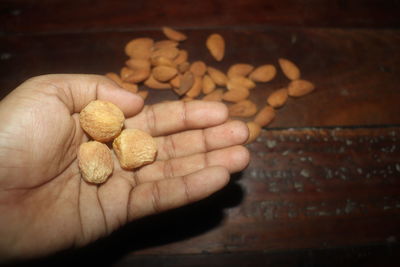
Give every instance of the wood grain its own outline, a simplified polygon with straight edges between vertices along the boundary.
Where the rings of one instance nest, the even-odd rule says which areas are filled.
[[[184,30],[190,38],[180,46],[189,51],[189,61],[204,59],[207,64],[225,71],[233,64],[240,62],[252,64],[256,66],[268,63],[278,66],[277,59],[282,56],[292,60],[301,68],[302,78],[315,82],[316,90],[311,95],[298,99],[289,99],[287,105],[278,110],[277,117],[270,127],[334,126],[347,125],[392,125],[400,123],[400,104],[400,92],[398,88],[400,81],[400,55],[399,50],[400,44],[399,31],[395,30],[333,29],[286,29],[249,28],[245,29],[217,30],[224,36],[227,45],[225,59],[221,62],[215,62],[205,47],[205,39],[215,30]],[[0,79],[1,97],[29,77],[49,73],[86,73],[103,74],[110,71],[119,72],[126,59],[122,48],[129,40],[137,37],[148,36],[161,41],[164,37],[160,30],[147,31],[32,35],[11,35],[0,37],[0,49],[1,53],[0,68],[2,75]],[[289,82],[278,68],[278,76],[271,82],[258,85],[251,93],[251,98],[261,107],[265,104],[268,96],[276,89],[286,86]],[[172,92],[152,91],[148,103],[152,103],[167,99],[178,99]]]
[[[10,33],[33,32],[69,32],[84,31],[88,32],[121,29],[139,29],[162,26],[166,24],[181,27],[213,27],[217,25],[224,27],[241,27],[251,25],[291,26],[346,27],[400,27],[400,19],[398,12],[400,5],[399,1],[361,0],[346,1],[340,0],[313,0],[309,1],[287,0],[276,1],[270,0],[217,0],[187,1],[168,1],[158,0],[136,1],[123,0],[119,1],[109,1],[105,0],[97,1],[81,0],[77,1],[49,0],[36,1],[30,0],[6,0],[0,2],[0,19],[3,23],[1,31]]]

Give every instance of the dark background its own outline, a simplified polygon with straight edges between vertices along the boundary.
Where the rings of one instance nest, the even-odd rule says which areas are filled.
[[[0,98],[4,96],[28,77],[48,73],[94,73],[119,72],[126,59],[122,48],[130,39],[146,36],[159,40],[164,39],[159,27],[170,26],[185,32],[189,38],[180,46],[189,52],[190,61],[202,59],[211,65],[226,71],[231,64],[242,62],[258,65],[269,63],[277,65],[278,57],[290,58],[300,66],[303,78],[316,84],[316,92],[297,100],[292,99],[278,112],[275,120],[249,148],[252,154],[251,165],[242,173],[236,174],[226,188],[204,201],[179,209],[133,222],[110,236],[82,249],[66,251],[45,259],[27,263],[40,265],[85,264],[123,266],[326,266],[399,266],[400,206],[400,0],[279,0],[234,0],[166,1],[158,0],[116,1],[16,0],[0,2]],[[205,37],[214,32],[220,33],[226,40],[226,58],[220,63],[214,62],[204,47]],[[261,106],[272,91],[286,85],[288,81],[279,73],[274,81],[258,86],[250,97]],[[176,98],[172,93],[150,92],[149,103]]]

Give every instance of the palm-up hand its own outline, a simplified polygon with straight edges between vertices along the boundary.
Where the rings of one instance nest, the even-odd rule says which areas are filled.
[[[247,127],[241,122],[227,122],[227,110],[223,104],[211,102],[169,102],[144,107],[140,97],[118,88],[114,83],[103,77],[92,75],[48,75],[29,79],[0,102],[0,258],[36,257],[74,246],[81,246],[111,232],[132,220],[199,200],[222,188],[229,181],[229,173],[240,171],[247,165],[249,158],[247,150],[242,146],[248,135]],[[156,161],[135,171],[122,170],[115,159],[114,172],[107,182],[99,186],[87,183],[81,179],[77,162],[76,153],[80,144],[89,140],[79,125],[78,112],[95,98],[112,102],[124,111],[126,118],[125,127],[142,129],[156,138],[158,152]]]

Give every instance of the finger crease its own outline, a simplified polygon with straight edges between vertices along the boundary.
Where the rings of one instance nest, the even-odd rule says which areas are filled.
[[[187,180],[187,176],[183,176],[185,177],[182,177],[182,180],[184,187],[185,196],[187,203],[191,202],[190,192],[190,188],[189,184]]]
[[[190,128],[188,127],[187,114],[187,110],[188,110],[187,106],[187,102],[183,101],[181,101],[182,105],[182,112],[181,117],[183,125],[184,130],[185,129],[186,129]]]
[[[169,159],[177,157],[176,156],[176,148],[174,140],[172,135],[166,137],[166,144],[167,144],[166,148],[166,152],[169,158]]]
[[[204,151],[202,152],[208,152],[209,150],[209,146],[206,136],[205,130],[202,130],[201,135],[202,133],[202,139],[203,149]]]
[[[164,164],[163,173],[165,178],[171,178],[175,176],[174,174],[174,170],[173,165],[171,162],[171,160],[167,160],[163,162],[165,163]]]
[[[149,130],[151,135],[156,135],[157,124],[156,119],[156,115],[154,109],[154,108],[151,104],[146,110],[146,118]]]
[[[161,212],[161,208],[160,191],[158,182],[154,182],[152,188],[152,200],[153,210],[157,213]]]

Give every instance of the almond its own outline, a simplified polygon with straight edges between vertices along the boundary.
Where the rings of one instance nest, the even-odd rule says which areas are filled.
[[[176,76],[177,74],[177,69],[169,66],[158,66],[152,69],[152,76],[157,80],[161,82],[165,82],[170,80]]]
[[[138,91],[137,94],[145,100],[148,96],[148,94],[149,92],[145,90],[141,90],[143,91]]]
[[[155,50],[158,49],[169,47],[176,47],[178,46],[178,42],[177,41],[169,40],[160,40],[162,41],[158,41],[154,43],[153,47]]]
[[[134,169],[153,162],[155,159],[157,151],[157,145],[154,139],[147,133],[137,129],[124,129],[121,133],[113,142],[113,148],[116,154],[122,168],[130,170],[130,169]]]
[[[133,70],[144,69],[150,69],[150,64],[149,60],[145,59],[130,59],[125,62],[128,67]]]
[[[256,85],[253,81],[245,77],[241,76],[236,76],[231,78],[230,78],[227,83],[227,86],[228,90],[231,90],[235,88],[240,88],[244,87],[248,89],[253,89]]]
[[[221,86],[226,86],[227,84],[228,79],[226,75],[221,71],[215,68],[211,67],[207,67],[207,71],[209,75],[216,85]]]
[[[178,54],[174,60],[174,63],[177,65],[179,65],[187,61],[188,59],[188,52],[185,50],[182,49],[178,51]]]
[[[127,90],[128,91],[133,92],[131,93],[136,93],[138,90],[138,86],[135,84],[127,82],[123,82],[121,85],[121,87]]]
[[[249,64],[239,63],[231,66],[228,70],[227,74],[228,78],[232,78],[236,76],[246,76],[252,72],[254,68],[255,67]]]
[[[214,91],[205,96],[204,96],[202,100],[207,101],[222,101],[223,91],[222,89],[215,89]]]
[[[267,82],[272,80],[276,75],[276,70],[275,66],[268,64],[257,67],[253,72],[250,73],[249,78],[255,82]]]
[[[156,66],[167,66],[174,67],[177,65],[170,59],[162,56],[158,56],[156,57],[152,57],[151,60],[151,65]]]
[[[110,73],[106,73],[105,76],[110,79],[112,80],[120,86],[122,86],[122,82],[123,82],[119,75],[113,72],[108,72]]]
[[[203,92],[204,94],[208,94],[212,92],[216,87],[215,83],[214,82],[209,75],[205,75],[203,78]]]
[[[149,38],[136,38],[127,43],[125,47],[125,52],[129,57],[143,59],[147,59],[150,57],[152,48],[154,43],[153,39]]]
[[[246,144],[247,144],[251,143],[257,139],[261,132],[261,127],[257,124],[253,122],[247,122],[246,124],[249,130],[249,136],[247,142],[246,140]]]
[[[288,98],[288,93],[286,88],[282,88],[282,89],[277,90],[270,95],[267,99],[267,103],[274,108],[278,108],[284,105],[286,102]]]
[[[247,88],[243,88],[238,90],[237,89],[233,90],[230,90],[224,93],[222,97],[223,100],[231,102],[237,102],[241,101],[245,99],[249,96],[249,91]]]
[[[123,67],[122,69],[121,67],[120,76],[123,81],[126,81],[126,78],[133,74],[134,72],[133,70],[127,67]]]
[[[197,97],[201,93],[202,89],[202,78],[200,76],[196,76],[195,74],[194,78],[194,82],[191,88],[187,91],[186,96],[193,98]]]
[[[270,106],[266,105],[263,109],[262,108],[259,112],[255,117],[254,122],[263,127],[267,126],[268,124],[272,122],[272,121],[275,117],[276,113],[274,109]]]
[[[173,60],[179,55],[179,51],[177,48],[173,47],[166,47],[164,48],[158,49],[153,51],[151,55],[151,58],[155,57],[159,57],[160,56],[168,58],[172,60]]]
[[[256,114],[257,112],[257,108],[256,104],[249,100],[243,100],[239,102],[228,107],[229,115],[233,117],[250,117]]]
[[[177,67],[179,72],[182,73],[184,73],[188,71],[190,67],[190,66],[189,62],[186,62],[186,61],[178,65],[178,67]]]
[[[298,67],[291,61],[287,59],[281,58],[278,60],[280,67],[287,78],[291,80],[296,80],[300,78],[300,71]]]
[[[192,63],[189,69],[195,76],[204,76],[207,70],[207,68],[206,64],[202,61],[196,61]]]
[[[132,70],[132,72],[129,76],[125,78],[125,81],[133,83],[139,83],[143,81],[144,81],[149,78],[150,74],[150,68],[145,68],[147,69],[142,69]]]
[[[113,171],[113,167],[114,165],[111,152],[107,145],[101,143],[96,141],[89,141],[91,142],[84,143],[80,145],[78,153],[78,163],[82,178],[86,181],[90,183],[99,184],[104,183]]]
[[[183,74],[179,74],[177,75],[172,79],[170,81],[171,86],[175,88],[179,88],[180,86],[180,82],[182,75]]]
[[[153,75],[150,75],[148,79],[144,81],[144,84],[148,87],[154,89],[170,89],[171,87],[172,86],[168,83],[164,83],[160,82],[153,77]]]
[[[195,76],[189,71],[188,71],[182,75],[180,82],[180,87],[173,90],[179,95],[184,95],[188,90],[192,88],[193,85],[195,80]]]
[[[169,27],[162,27],[162,30],[163,32],[166,36],[168,38],[175,41],[183,41],[187,39],[187,36],[181,32],[180,32]]]
[[[123,112],[114,104],[110,102],[97,100],[91,102],[84,108],[83,108],[79,115],[79,119],[82,129],[96,141],[105,142],[111,141],[113,139],[120,133],[124,123],[125,118]]]
[[[290,83],[288,87],[288,95],[294,97],[299,97],[303,96],[312,92],[315,88],[314,84],[308,81],[304,80],[297,80],[290,82]]]
[[[211,54],[217,61],[221,61],[223,59],[225,51],[225,42],[222,36],[218,34],[214,33],[215,34],[212,34],[207,38],[206,45],[208,49]]]

